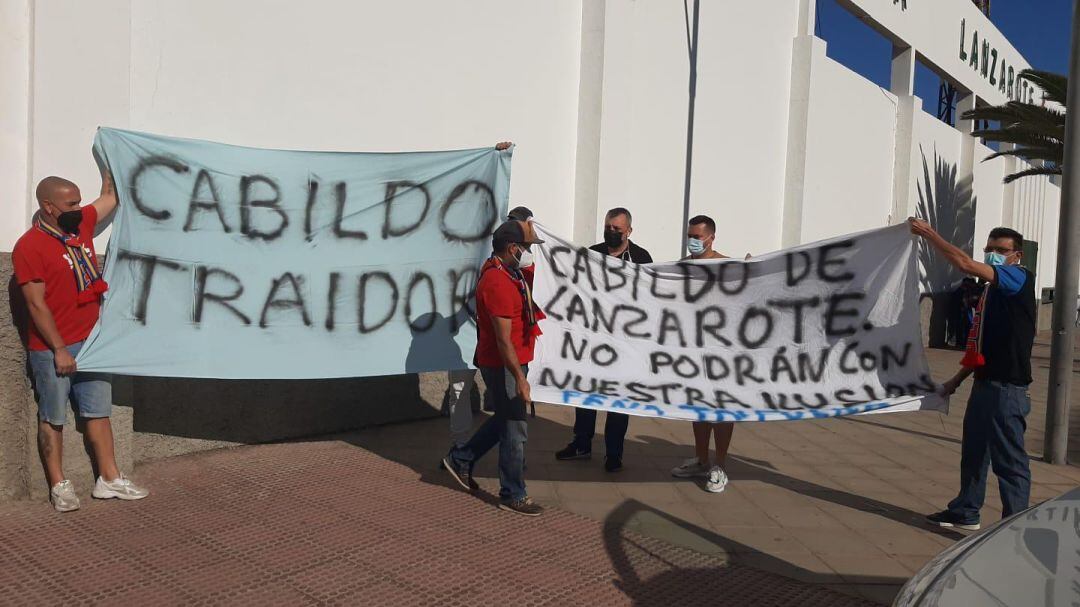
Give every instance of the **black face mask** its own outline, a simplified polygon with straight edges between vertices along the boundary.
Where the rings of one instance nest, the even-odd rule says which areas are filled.
[[[77,235],[79,231],[79,227],[82,222],[83,216],[82,208],[80,209],[61,213],[57,218],[58,225],[64,232]]]
[[[610,248],[617,248],[623,244],[623,235],[619,232],[608,230],[604,231],[604,241],[606,246]]]

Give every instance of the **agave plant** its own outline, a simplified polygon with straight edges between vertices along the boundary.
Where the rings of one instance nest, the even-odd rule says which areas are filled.
[[[1018,157],[1036,166],[1005,176],[1004,182],[1009,183],[1023,177],[1039,175],[1061,175],[1064,150],[1065,112],[1061,109],[1066,105],[1067,77],[1058,74],[1030,69],[1021,71],[1018,78],[1033,84],[1042,90],[1045,105],[1038,105],[1016,101],[1010,101],[1003,105],[978,108],[963,113],[962,119],[998,122],[1000,127],[975,130],[972,135],[991,141],[1013,144],[1012,149],[999,151],[987,157],[984,161],[1004,156]]]

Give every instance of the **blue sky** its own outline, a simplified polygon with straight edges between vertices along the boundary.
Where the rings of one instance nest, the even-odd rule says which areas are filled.
[[[1034,68],[1066,74],[1068,69],[1072,0],[992,0],[991,19],[998,28],[1023,55]],[[818,35],[828,41],[828,55],[884,87],[888,88],[891,44],[832,0],[818,0]],[[916,75],[916,95],[922,98],[927,111],[936,112],[939,78],[928,70],[919,66]]]

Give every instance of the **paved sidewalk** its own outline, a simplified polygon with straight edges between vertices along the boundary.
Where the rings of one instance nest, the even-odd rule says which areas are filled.
[[[727,469],[732,483],[722,495],[706,493],[700,481],[672,479],[670,469],[692,455],[692,436],[688,423],[631,418],[622,472],[609,475],[602,470],[604,415],[600,414],[591,462],[555,462],[554,452],[568,444],[574,411],[564,407],[538,406],[538,419],[530,420],[527,480],[530,493],[541,502],[700,551],[885,604],[890,602],[902,584],[932,557],[961,537],[963,532],[931,528],[924,524],[923,515],[942,509],[956,494],[959,478],[960,436],[970,381],[952,399],[951,414],[920,412],[813,421],[753,423],[737,425]],[[430,470],[446,448],[447,419],[369,429],[349,436],[349,441],[420,471]],[[1027,446],[1032,457],[1033,503],[1058,495],[1080,484],[1080,467],[1053,467],[1040,461],[1044,428],[1047,376],[1047,343],[1044,334],[1034,350],[1033,410],[1028,419]],[[954,373],[962,352],[930,349],[929,359],[939,382]],[[982,520],[985,527],[1001,518],[996,478],[991,472]],[[485,489],[498,490],[494,452],[476,470]],[[441,479],[426,471],[423,478]],[[1070,417],[1080,421],[1080,409]]]
[[[152,497],[138,502],[86,502],[80,511],[57,515],[46,504],[15,503],[0,507],[0,578],[3,604],[74,604],[157,605],[202,604],[293,605],[340,604],[466,606],[481,605],[863,605],[860,600],[642,536],[615,521],[601,523],[556,509],[535,520],[498,510],[492,504],[438,483],[425,483],[410,469],[339,440],[247,447],[161,461],[139,468],[139,478],[155,488]]]
[[[81,511],[58,516],[46,504],[23,502],[0,506],[0,586],[11,603],[335,603],[466,605],[478,604],[803,605],[888,604],[904,580],[962,534],[924,526],[922,515],[941,508],[955,494],[965,392],[954,397],[952,414],[908,413],[833,420],[738,425],[728,468],[732,483],[724,494],[707,494],[698,482],[673,479],[668,470],[692,454],[688,424],[634,418],[629,426],[624,471],[612,475],[602,472],[602,418],[592,462],[555,462],[553,454],[569,440],[573,411],[544,405],[530,425],[527,478],[532,495],[553,509],[538,520],[511,515],[451,487],[437,463],[447,447],[447,419],[393,425],[312,441],[241,448],[155,462],[138,468],[136,476],[155,490],[151,498],[138,503],[87,502]],[[1036,346],[1033,405],[1028,434],[1029,452],[1038,458],[1045,416],[1046,343]],[[1035,460],[1033,501],[1058,495],[1080,483],[1080,467],[1051,467]],[[941,380],[955,368],[958,352],[930,351],[931,362]],[[494,452],[477,468],[481,484],[489,493],[497,488]],[[989,525],[1000,517],[996,483],[992,476],[982,522]]]

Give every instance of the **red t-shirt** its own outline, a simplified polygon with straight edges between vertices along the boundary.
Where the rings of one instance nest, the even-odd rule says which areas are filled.
[[[80,305],[76,303],[78,292],[73,266],[65,246],[57,239],[34,226],[25,233],[16,243],[12,254],[12,258],[16,280],[20,286],[30,282],[39,281],[45,284],[45,302],[52,314],[61,337],[66,344],[77,343],[87,338],[98,319],[100,310],[100,300]],[[82,207],[83,219],[78,232],[96,265],[97,263],[93,240],[94,229],[97,221],[97,211],[92,205]],[[45,350],[49,348],[31,319],[28,334],[28,346],[30,350]]]
[[[504,363],[499,352],[492,317],[511,318],[511,342],[515,349],[519,362],[524,365],[532,361],[536,334],[535,327],[530,327],[528,321],[528,310],[525,306],[525,299],[519,287],[519,283],[512,278],[505,269],[492,260],[488,260],[483,267],[476,293],[476,308],[478,332],[477,355],[477,364],[486,367],[503,367]],[[532,268],[527,268],[521,272],[531,291],[534,273]],[[537,309],[537,320],[541,317]]]

